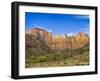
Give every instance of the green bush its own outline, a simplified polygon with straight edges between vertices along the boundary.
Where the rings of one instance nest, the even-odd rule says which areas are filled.
[[[83,47],[85,48],[75,49],[70,49],[72,50],[67,49],[60,51],[59,50],[55,52],[42,54],[43,55],[35,55],[37,56],[33,55],[29,58],[26,58],[26,63],[25,64],[26,66],[24,67],[47,67],[51,66],[49,67],[56,66],[74,66],[85,65],[89,64],[89,47]]]

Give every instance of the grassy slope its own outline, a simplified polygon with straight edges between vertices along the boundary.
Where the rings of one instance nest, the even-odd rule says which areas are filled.
[[[59,50],[54,52],[46,53],[41,55],[35,56],[37,55],[33,55],[29,58],[26,58],[26,62],[25,65],[26,63],[25,67],[27,68],[40,67],[51,67],[66,66],[71,66],[84,65],[88,65],[89,63],[89,46],[88,45],[84,47],[79,49],[73,49],[69,50],[67,49],[60,51]]]
[[[25,40],[27,46],[28,45],[32,45],[32,47],[28,47],[28,49],[26,46],[26,59],[30,58],[29,59],[32,57],[30,56],[36,56],[43,55],[48,53],[52,53],[52,51],[48,45],[46,44],[45,43],[43,40],[40,40],[31,36],[32,35],[26,35],[26,42]]]

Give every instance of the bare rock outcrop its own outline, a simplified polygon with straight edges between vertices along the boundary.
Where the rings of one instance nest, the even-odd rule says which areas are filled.
[[[83,47],[88,44],[89,44],[89,37],[86,33],[80,32],[79,32],[76,34],[72,36],[62,35],[64,36],[59,35],[55,36],[53,36],[53,34],[43,29],[37,28],[33,28],[31,29],[27,31],[26,30],[26,35],[32,35],[30,36],[36,39],[36,40],[40,40],[45,41],[45,42],[50,48],[55,49],[74,49]]]

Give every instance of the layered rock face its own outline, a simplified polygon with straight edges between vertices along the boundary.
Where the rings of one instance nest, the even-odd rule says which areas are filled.
[[[66,48],[71,49],[80,48],[88,44],[89,44],[89,38],[87,34],[81,32],[79,33],[74,36],[66,36],[68,35],[62,36],[55,36],[57,37],[54,36],[52,40],[52,48],[61,49]]]
[[[55,49],[67,49],[65,48],[70,49],[74,49],[83,47],[88,44],[89,44],[89,36],[86,34],[82,32],[80,32],[76,34],[73,36],[69,36],[65,35],[61,36],[62,35],[53,36],[53,34],[43,29],[38,28],[35,28],[31,29],[25,33],[28,35],[30,35],[34,38],[38,40],[40,40],[45,41],[45,42],[50,48]]]
[[[49,45],[51,45],[52,39],[52,34],[51,33],[46,31],[46,30],[38,28],[32,28],[34,29],[31,29],[25,33],[29,35],[30,35],[39,40],[43,40],[44,41]]]

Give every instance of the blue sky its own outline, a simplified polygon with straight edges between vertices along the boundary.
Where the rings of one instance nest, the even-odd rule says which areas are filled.
[[[48,31],[53,33],[55,35],[62,34],[66,34],[70,35],[74,34],[78,32],[84,32],[88,34],[89,34],[89,20],[90,22],[89,17],[88,15],[83,15],[67,14],[56,14],[44,13],[40,13],[26,12],[25,15],[25,25],[26,31],[30,29],[31,28],[36,28],[34,27],[42,28]]]

